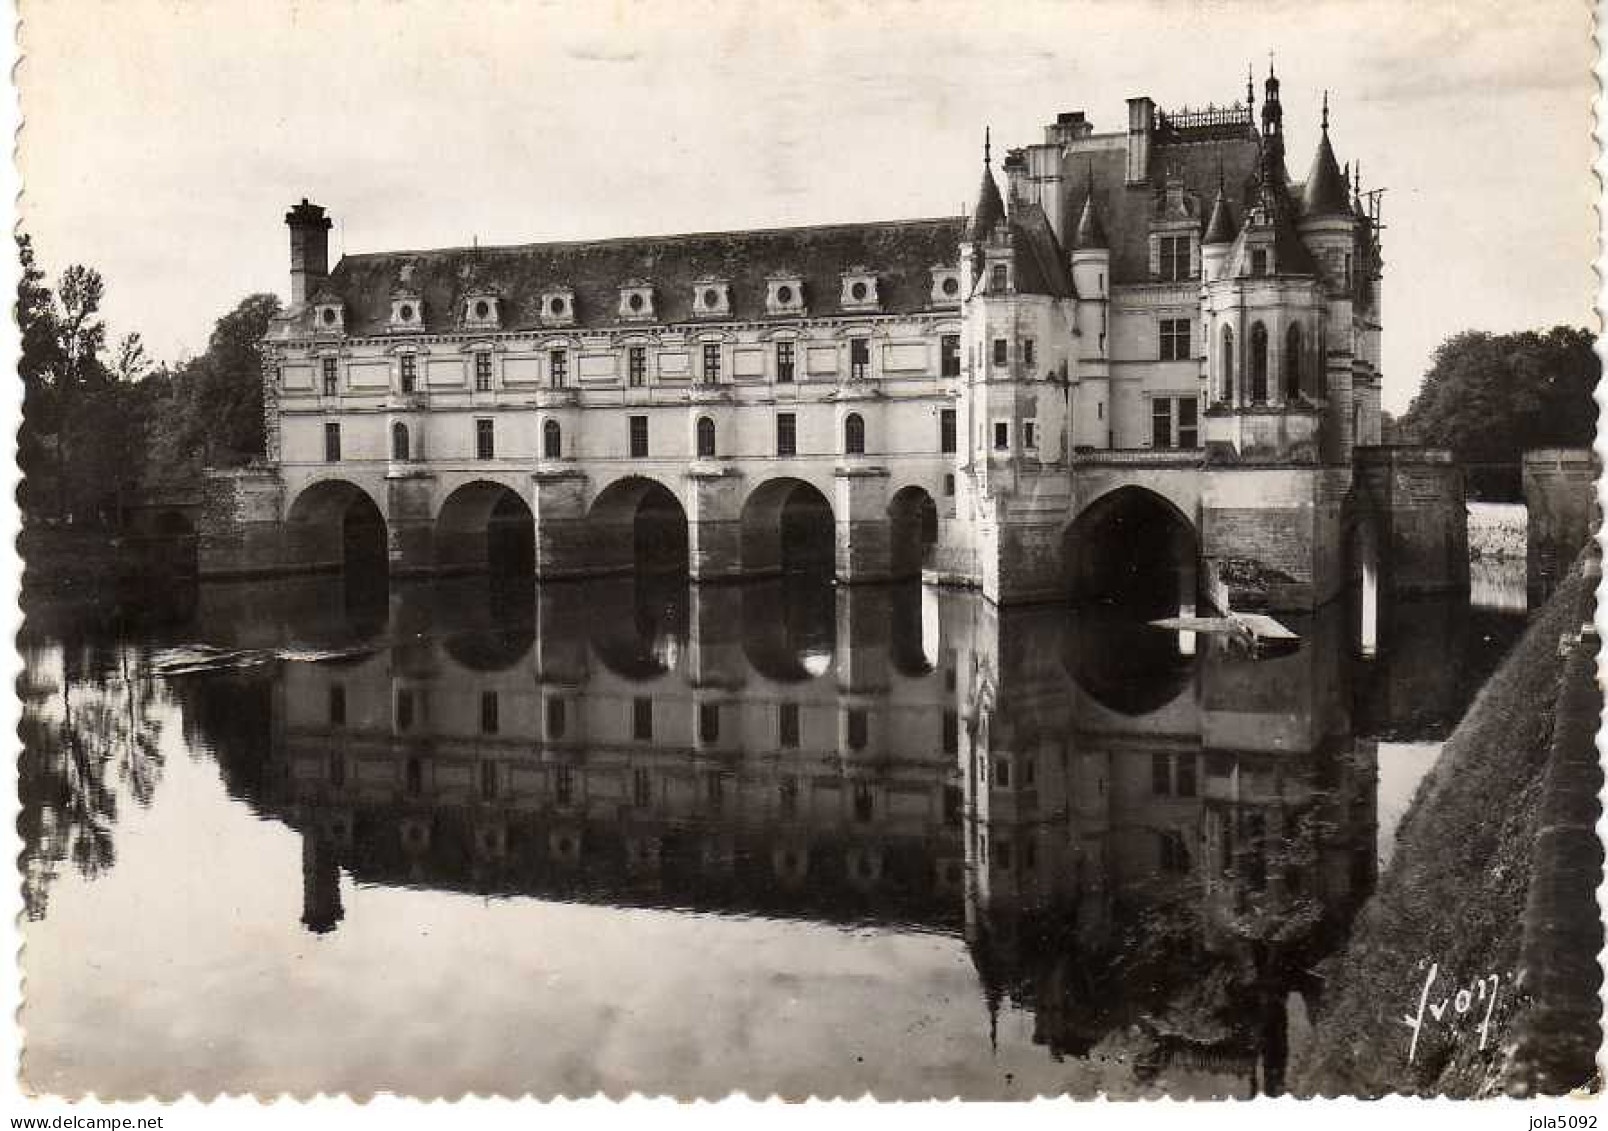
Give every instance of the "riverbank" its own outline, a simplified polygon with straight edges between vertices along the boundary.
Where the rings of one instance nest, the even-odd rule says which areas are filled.
[[[1375,1096],[1396,1093],[1474,1097],[1501,1093],[1512,1049],[1532,1014],[1534,973],[1523,980],[1527,910],[1537,879],[1537,839],[1557,802],[1547,798],[1557,728],[1595,729],[1597,699],[1593,686],[1585,697],[1566,680],[1560,637],[1574,638],[1590,619],[1595,582],[1578,564],[1474,702],[1424,781],[1400,828],[1390,867],[1357,919],[1346,947],[1317,970],[1325,984],[1311,1039],[1292,1061],[1291,1089],[1298,1094]],[[1596,927],[1595,902],[1588,907],[1569,906],[1562,914],[1583,927]],[[1580,983],[1576,995],[1594,1000],[1596,983]],[[1415,1036],[1404,1018],[1423,1015]]]
[[[86,599],[106,592],[128,573],[126,556],[114,535],[102,529],[35,524],[24,528],[17,538],[16,545],[22,560],[21,596],[25,604],[35,600]]]

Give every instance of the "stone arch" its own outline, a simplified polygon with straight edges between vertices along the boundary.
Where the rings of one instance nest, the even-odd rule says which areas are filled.
[[[778,683],[806,682],[824,676],[834,668],[836,652],[836,591],[828,584],[794,584],[778,577],[740,587],[741,645],[749,665],[762,677]]]
[[[528,502],[509,485],[490,480],[472,480],[457,487],[443,500],[436,517],[434,537],[436,564],[446,570],[488,571],[498,574],[517,575],[533,573],[535,546],[534,517]]]
[[[587,539],[596,572],[686,573],[688,569],[688,521],[685,507],[674,491],[653,477],[629,475],[611,482],[595,496],[586,514]]]
[[[938,542],[938,510],[934,499],[924,488],[911,484],[894,493],[887,506],[890,528],[889,554],[890,577],[897,578],[919,577],[930,550]]]
[[[1173,500],[1149,488],[1125,484],[1099,496],[1080,512],[1062,533],[1063,565],[1067,589],[1079,603],[1121,604],[1172,613],[1195,607],[1198,578],[1199,540],[1195,526]]]
[[[307,483],[287,508],[284,527],[286,563],[295,567],[340,570],[347,572],[382,572],[388,567],[388,528],[382,507],[366,490],[351,481],[338,478],[323,478]]]
[[[1248,389],[1250,401],[1255,404],[1266,404],[1269,395],[1268,382],[1269,346],[1267,330],[1263,323],[1258,320],[1251,329],[1248,365]]]
[[[767,480],[750,491],[741,510],[742,563],[745,573],[768,574],[783,572],[830,572],[835,564],[836,529],[832,507],[825,493],[807,481],[789,476]]]

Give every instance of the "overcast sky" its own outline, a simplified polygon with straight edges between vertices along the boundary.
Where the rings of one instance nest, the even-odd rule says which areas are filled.
[[[1386,406],[1405,407],[1436,344],[1454,331],[1595,323],[1591,12],[1582,0],[1415,3],[1079,3],[822,2],[521,4],[348,0],[232,2],[22,0],[22,218],[52,279],[66,263],[89,262],[105,274],[113,333],[138,330],[164,360],[202,350],[214,319],[251,291],[288,291],[285,207],[304,196],[331,209],[335,252],[623,235],[952,214],[971,204],[985,123],[1001,148],[1035,142],[1058,110],[1085,109],[1100,131],[1125,128],[1125,97],[1148,93],[1164,108],[1239,98],[1248,61],[1262,74],[1276,51],[1292,175],[1303,179],[1316,139],[1321,90],[1331,89],[1332,137],[1341,161],[1361,160],[1366,187],[1386,187],[1384,366]]]

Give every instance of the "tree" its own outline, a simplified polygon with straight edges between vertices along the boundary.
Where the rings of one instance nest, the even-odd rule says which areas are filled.
[[[1415,442],[1449,448],[1460,461],[1470,466],[1470,489],[1486,496],[1518,498],[1518,464],[1524,452],[1535,448],[1589,446],[1594,438],[1596,414],[1593,392],[1602,371],[1591,334],[1585,329],[1559,326],[1543,333],[1532,331],[1499,335],[1471,330],[1454,335],[1438,347],[1420,390],[1400,423],[1401,433]]]
[[[47,439],[55,434],[58,418],[54,376],[63,366],[54,295],[44,283],[44,273],[37,265],[29,235],[19,233],[17,240],[21,270],[15,314],[21,337],[18,371],[23,384],[23,418],[18,437],[18,465],[24,476],[18,498],[26,513],[35,512],[44,498],[56,496],[53,485],[45,482],[55,474]]]

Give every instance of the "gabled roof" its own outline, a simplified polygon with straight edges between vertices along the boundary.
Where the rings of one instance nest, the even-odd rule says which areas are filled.
[[[933,219],[519,245],[352,254],[342,258],[325,285],[346,301],[346,329],[353,335],[384,333],[390,321],[390,299],[400,286],[423,301],[426,331],[454,332],[460,301],[472,288],[497,294],[502,300],[502,328],[509,330],[540,328],[539,305],[543,291],[567,287],[575,292],[577,328],[628,325],[619,318],[619,287],[644,280],[655,286],[658,323],[691,322],[694,282],[715,276],[730,283],[731,311],[727,321],[765,320],[766,276],[786,272],[802,279],[810,315],[838,314],[842,272],[863,265],[878,276],[882,312],[908,313],[930,309],[933,266],[955,266],[963,228],[959,216]]]

